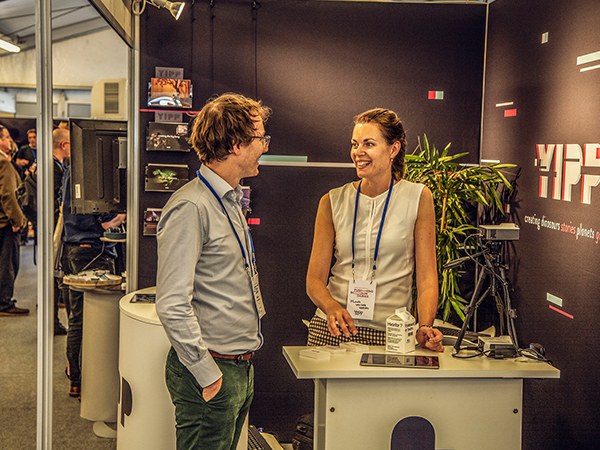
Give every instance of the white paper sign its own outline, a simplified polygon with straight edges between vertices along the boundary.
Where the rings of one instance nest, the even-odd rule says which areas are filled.
[[[373,320],[375,302],[376,286],[376,282],[369,280],[354,280],[349,282],[347,309],[353,319],[368,320]]]

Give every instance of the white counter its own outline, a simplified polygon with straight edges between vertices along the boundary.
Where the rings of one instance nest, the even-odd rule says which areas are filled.
[[[395,427],[403,418],[422,417],[433,425],[436,449],[482,450],[512,450],[521,448],[522,398],[522,378],[559,378],[561,372],[548,364],[534,361],[496,360],[483,357],[468,359],[453,358],[449,347],[442,355],[426,350],[417,350],[415,354],[440,356],[440,369],[415,369],[359,366],[361,353],[347,353],[332,356],[330,361],[315,361],[299,357],[299,351],[307,347],[283,347],[283,354],[297,378],[313,378],[315,383],[315,430],[314,445],[315,450],[359,449],[389,449]],[[384,347],[370,347],[371,353],[385,353]]]

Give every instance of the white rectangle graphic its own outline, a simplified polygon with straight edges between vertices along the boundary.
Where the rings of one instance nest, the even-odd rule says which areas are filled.
[[[600,68],[600,64],[598,65],[590,66],[583,68],[580,69],[580,72],[584,72],[592,70],[598,69]]]
[[[563,302],[562,298],[561,298],[549,293],[547,293],[546,300],[547,298],[547,301],[552,303],[560,307],[562,307],[563,306]]]
[[[577,65],[579,65],[600,60],[600,51],[599,51],[587,54],[577,57]]]

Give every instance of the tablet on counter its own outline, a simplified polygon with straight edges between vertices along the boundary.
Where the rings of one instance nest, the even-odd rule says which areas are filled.
[[[403,368],[418,368],[439,369],[439,356],[408,355],[386,354],[364,353],[361,358],[360,365],[365,366],[377,366]]]

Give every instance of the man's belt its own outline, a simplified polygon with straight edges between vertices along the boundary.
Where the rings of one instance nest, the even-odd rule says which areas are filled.
[[[83,248],[91,248],[93,247],[92,244],[86,243],[72,243],[64,242],[65,245],[68,246]]]
[[[215,358],[228,360],[241,361],[245,361],[249,360],[254,356],[254,352],[248,352],[243,354],[235,355],[226,355],[222,354],[209,350],[209,353]]]

